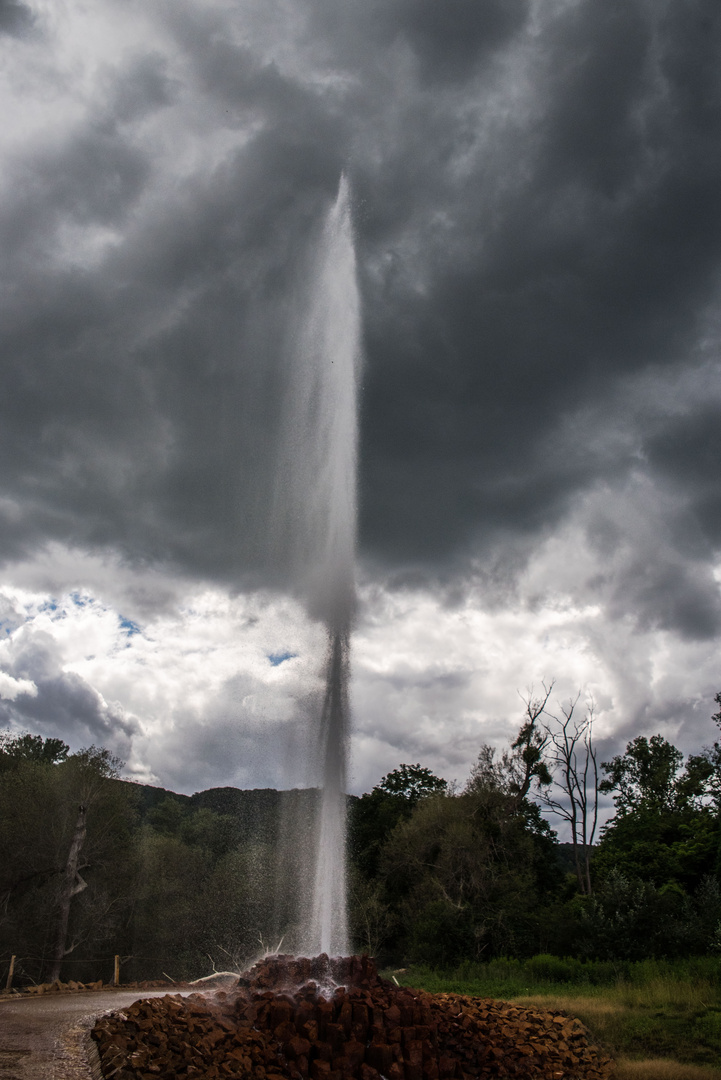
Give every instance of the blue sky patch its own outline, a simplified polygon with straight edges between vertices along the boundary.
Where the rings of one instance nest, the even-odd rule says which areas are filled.
[[[290,652],[284,652],[269,654],[268,658],[272,666],[277,666],[290,659],[294,658],[298,655]]]

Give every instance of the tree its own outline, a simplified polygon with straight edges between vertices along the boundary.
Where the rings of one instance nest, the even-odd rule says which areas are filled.
[[[119,764],[108,751],[92,747],[70,755],[64,745],[46,748],[48,740],[20,737],[5,738],[0,805],[0,938],[4,947],[20,956],[40,958],[26,962],[25,973],[35,979],[43,977],[43,957],[49,958],[53,977],[59,973],[58,964],[72,952],[78,968],[84,951],[116,935],[130,904],[129,885],[132,875],[128,868],[135,789],[113,778]]]
[[[399,822],[410,817],[419,802],[429,797],[441,795],[447,791],[447,782],[419,764],[411,765],[401,764],[399,768],[387,773],[371,792],[350,801],[348,819],[349,849],[354,863],[363,876],[370,879],[377,876],[379,867],[379,856],[382,845]]]
[[[715,703],[720,706],[719,712],[712,714],[712,720],[721,728],[721,692],[718,692],[714,697]]]
[[[546,888],[555,888],[553,837],[537,806],[528,797],[533,789],[551,782],[543,757],[547,736],[539,724],[551,690],[544,687],[544,696],[525,700],[525,718],[510,748],[497,757],[493,748],[482,746],[465,790],[459,796],[436,788],[435,797],[419,797],[411,813],[402,813],[379,847],[377,858],[378,873],[385,882],[385,897],[397,923],[396,947],[414,959],[441,965],[461,958],[536,951],[540,921],[539,902]],[[377,795],[397,799],[387,793],[402,786],[384,782]]]
[[[688,954],[693,917],[693,905],[680,889],[658,889],[652,882],[623,874],[619,869],[612,869],[594,895],[590,897],[582,913],[579,946],[582,955],[599,960],[641,960],[650,956],[658,958]]]
[[[389,795],[400,796],[406,799],[413,807],[422,797],[447,791],[448,786],[445,780],[434,775],[431,770],[418,764],[412,765],[402,764],[384,776],[378,786],[379,790]]]
[[[544,758],[544,751],[549,737],[539,722],[545,710],[553,688],[552,682],[547,689],[544,683],[544,695],[534,700],[531,692],[525,700],[526,717],[511,748],[513,753],[509,757],[509,765],[513,778],[510,789],[519,805],[525,800],[533,784],[540,788],[547,786],[553,781]]]
[[[718,816],[710,796],[713,769],[705,755],[690,755],[685,769],[681,771],[683,757],[679,750],[658,734],[649,739],[642,736],[629,742],[625,753],[600,766],[608,776],[599,786],[600,790],[613,793],[616,814],[603,828],[601,842],[594,861],[597,875],[602,879],[615,869],[630,881],[639,878],[659,888],[672,885],[691,895],[699,886],[704,876],[715,870],[718,848]]]
[[[542,888],[540,880],[548,863],[549,827],[540,820],[536,807],[526,803],[519,807],[514,797],[495,785],[481,786],[478,782],[470,792],[420,800],[411,816],[399,822],[384,845],[379,866],[386,885],[386,897],[399,929],[395,947],[414,961],[443,965],[462,959],[536,952],[538,944],[539,901]]]
[[[69,752],[69,746],[60,739],[43,737],[29,733],[15,734],[7,730],[0,733],[0,772],[9,771],[21,761],[28,761],[52,765],[66,760]]]
[[[211,859],[203,849],[185,844],[179,837],[158,832],[145,824],[135,837],[137,859],[135,879],[133,883],[134,905],[129,949],[130,958],[129,971],[133,977],[160,978],[165,970],[175,979],[196,977],[200,966],[206,961],[210,945],[216,944],[214,930],[219,919],[238,919],[239,896],[245,893],[249,867],[238,866],[235,881],[214,877]],[[217,888],[212,899],[205,891],[211,880]],[[240,920],[237,929],[242,933],[246,925]]]
[[[533,788],[543,788],[553,781],[544,758],[544,753],[549,735],[539,724],[553,688],[553,683],[547,688],[544,684],[542,697],[534,698],[530,692],[525,700],[525,718],[509,751],[505,749],[497,761],[494,749],[486,745],[482,746],[466,787],[466,792],[471,793],[477,789],[495,788],[505,793],[513,802],[516,808],[520,808]]]
[[[613,792],[613,799],[617,814],[624,815],[640,809],[667,811],[675,809],[678,790],[677,783],[677,773],[683,761],[681,752],[660,735],[655,735],[649,740],[642,735],[628,743],[624,755],[618,755],[609,762],[602,763],[601,767],[608,777],[600,783],[599,790],[608,793]]]
[[[561,708],[561,717],[549,715],[554,724],[544,724],[548,739],[547,755],[555,783],[562,793],[561,798],[556,798],[551,790],[540,793],[541,802],[554,814],[567,822],[570,828],[576,877],[580,894],[590,895],[592,891],[590,863],[598,821],[598,805],[599,783],[597,760],[592,734],[594,705],[590,703],[586,714],[580,721],[575,714],[578,698]]]
[[[108,780],[117,779],[122,762],[108,751],[92,746],[62,760],[66,771],[73,769],[76,788],[80,795],[78,812],[58,892],[57,909],[57,927],[50,981],[59,980],[62,963],[65,957],[77,947],[78,941],[68,944],[68,930],[72,900],[89,886],[79,871],[93,864],[80,864],[80,857],[87,835],[87,818],[88,810],[92,811],[103,798],[104,786]]]
[[[376,957],[386,944],[394,930],[396,921],[384,897],[383,881],[376,879],[366,879],[354,866],[350,866],[348,900],[353,950]]]

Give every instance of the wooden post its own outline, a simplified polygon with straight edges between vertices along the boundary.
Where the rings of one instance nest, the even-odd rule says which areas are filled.
[[[120,957],[116,953],[114,960],[114,986],[120,986]]]
[[[5,990],[10,990],[12,985],[16,956],[14,953],[11,957]]]

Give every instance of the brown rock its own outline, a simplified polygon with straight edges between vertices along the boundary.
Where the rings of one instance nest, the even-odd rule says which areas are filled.
[[[498,1077],[551,1080],[573,1076],[574,1080],[608,1080],[612,1063],[591,1045],[583,1025],[565,1015],[457,995],[432,995],[382,983],[368,958],[302,958],[270,957],[244,976],[231,994],[173,996],[137,1002],[124,1012],[102,1018],[93,1030],[106,1077],[116,1070],[114,1080],[174,1080],[179,1076],[218,1080],[236,1076],[244,1080],[381,1080],[487,1080]],[[333,986],[342,974],[345,985]]]
[[[373,1043],[367,1048],[366,1055],[366,1062],[380,1074],[386,1077],[393,1061],[393,1054],[390,1046],[386,1044],[377,1044]]]
[[[284,1044],[284,1052],[291,1060],[302,1057],[307,1057],[311,1048],[311,1044],[309,1040],[300,1037],[297,1035]]]

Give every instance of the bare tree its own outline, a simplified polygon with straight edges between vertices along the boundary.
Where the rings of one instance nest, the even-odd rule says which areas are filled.
[[[71,904],[72,898],[87,887],[87,883],[82,877],[79,871],[79,856],[85,840],[87,830],[86,821],[87,806],[81,803],[68,855],[59,896],[59,909],[56,940],[53,955],[53,962],[50,977],[50,982],[59,979],[62,962],[65,956],[72,951],[77,943],[67,947],[66,943]]]
[[[68,945],[68,933],[71,923],[71,910],[73,899],[89,887],[81,872],[91,867],[103,847],[108,846],[107,857],[113,859],[113,814],[98,813],[113,791],[111,781],[117,778],[121,762],[108,751],[91,746],[75,753],[59,766],[71,790],[79,795],[81,801],[58,891],[56,935],[52,958],[50,981],[59,979],[63,960],[82,943],[88,931],[73,931],[72,940]],[[89,845],[86,844],[88,810],[94,810],[95,826]],[[85,862],[80,862],[81,850],[86,854]]]
[[[546,712],[552,723],[543,725],[547,735],[546,754],[554,776],[555,785],[563,794],[555,798],[552,789],[541,792],[539,798],[549,811],[567,822],[570,827],[575,869],[580,893],[591,895],[590,860],[598,822],[598,799],[599,783],[596,751],[593,742],[594,703],[589,700],[584,718],[578,719],[576,710],[580,696],[580,691],[575,700],[560,708],[560,717]]]

